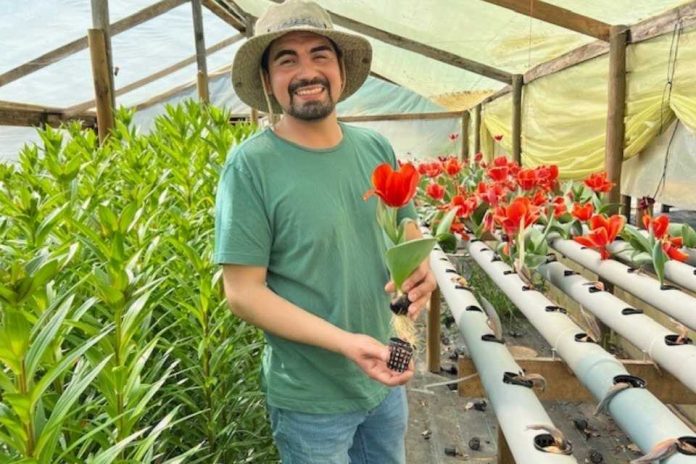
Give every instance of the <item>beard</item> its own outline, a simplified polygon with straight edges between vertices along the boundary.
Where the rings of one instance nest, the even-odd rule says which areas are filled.
[[[303,80],[295,82],[289,85],[288,90],[290,97],[290,106],[286,111],[288,115],[304,121],[317,121],[325,118],[331,114],[335,108],[335,103],[331,96],[330,84],[327,79],[316,78],[311,80]],[[299,88],[311,85],[322,85],[326,92],[326,98],[322,100],[310,101],[302,103],[295,102],[294,93]]]

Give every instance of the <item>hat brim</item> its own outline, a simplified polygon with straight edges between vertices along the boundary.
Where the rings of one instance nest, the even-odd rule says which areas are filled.
[[[290,32],[301,31],[314,33],[328,38],[336,44],[342,53],[345,70],[345,85],[339,101],[343,100],[357,91],[367,78],[369,74],[372,58],[372,48],[369,42],[362,37],[356,35],[333,30],[322,29],[304,26],[298,26],[256,36],[250,39],[240,47],[234,58],[232,68],[232,79],[233,87],[238,97],[245,103],[251,107],[263,111],[268,111],[268,106],[264,92],[260,74],[262,56],[267,47],[276,39]],[[269,99],[274,112],[279,114],[283,111],[276,99],[270,94]]]

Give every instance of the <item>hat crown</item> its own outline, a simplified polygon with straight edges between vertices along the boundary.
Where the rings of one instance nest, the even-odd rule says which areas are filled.
[[[327,30],[333,30],[333,25],[330,15],[321,6],[314,2],[303,0],[289,0],[281,4],[271,6],[257,21],[254,30],[254,35],[260,35],[285,30],[291,30],[295,28],[313,28]]]

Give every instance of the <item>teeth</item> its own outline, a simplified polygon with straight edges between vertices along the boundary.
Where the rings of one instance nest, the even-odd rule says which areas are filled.
[[[296,94],[301,96],[318,94],[319,93],[323,91],[323,87],[321,86],[314,86],[312,87],[299,90],[296,91]]]

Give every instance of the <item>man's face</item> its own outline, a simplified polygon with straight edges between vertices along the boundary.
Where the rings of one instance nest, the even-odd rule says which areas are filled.
[[[341,76],[339,62],[332,43],[325,37],[307,32],[291,32],[274,41],[269,47],[268,64],[271,91],[286,114],[305,121],[315,121],[323,119],[333,112],[341,91]]]

